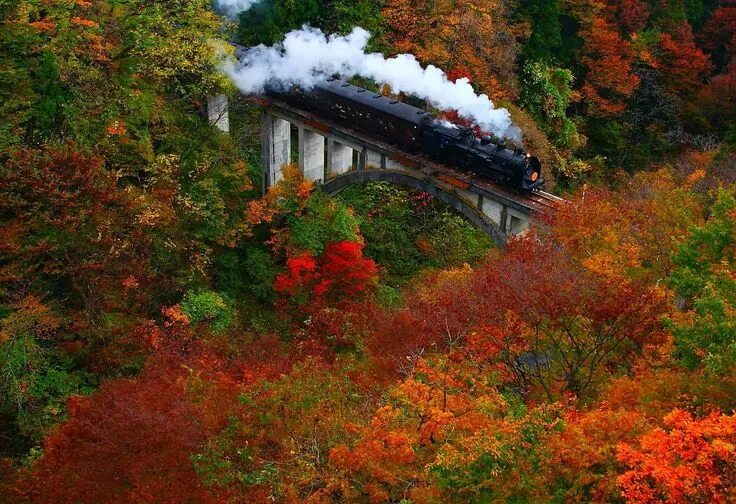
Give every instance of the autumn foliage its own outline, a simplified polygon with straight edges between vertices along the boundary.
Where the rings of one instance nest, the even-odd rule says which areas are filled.
[[[481,86],[496,100],[517,94],[515,83],[516,79],[511,66],[518,49],[510,29],[503,21],[506,14],[502,2],[480,2],[476,0],[462,0],[458,2],[415,2],[404,0],[390,0],[383,6],[383,14],[389,29],[388,37],[397,52],[408,52],[417,56],[420,61],[437,65],[448,70],[453,79],[464,77]]]
[[[355,242],[335,242],[326,244],[324,252],[318,261],[307,253],[287,259],[286,266],[286,272],[276,277],[274,290],[278,293],[294,297],[305,296],[310,299],[318,300],[329,299],[337,301],[352,298],[364,293],[376,282],[377,268],[372,260],[364,258],[362,254],[362,244]]]
[[[732,0],[528,0],[517,2],[466,0],[268,0],[228,22],[209,0],[44,1],[16,0],[0,9],[0,502],[24,503],[442,503],[523,502],[736,503],[736,245],[736,3]],[[260,109],[239,97],[220,68],[230,42],[273,44],[304,23],[338,34],[360,25],[373,32],[368,49],[389,56],[405,52],[486,94],[522,129],[524,147],[542,160],[547,189],[565,198],[533,217],[529,229],[500,247],[450,207],[422,191],[404,189],[387,182],[356,184],[330,196],[294,163],[280,167],[279,182],[261,193]],[[207,97],[230,95],[230,132],[222,132],[206,120]],[[361,86],[392,93],[380,83],[361,81]],[[509,192],[511,199],[541,198]],[[440,115],[459,122],[456,110]],[[396,97],[421,106],[414,96]]]
[[[44,445],[44,456],[18,485],[17,495],[35,502],[117,502],[124,500],[143,502],[159,502],[166,499],[180,500],[195,499],[199,502],[217,502],[197,479],[190,461],[191,454],[207,438],[209,426],[204,424],[202,414],[186,398],[185,382],[179,371],[162,362],[134,380],[120,380],[102,386],[94,398],[73,397],[69,399],[69,421],[49,436]]]
[[[664,418],[664,429],[657,428],[641,436],[636,447],[626,444],[619,446],[617,458],[630,469],[618,477],[618,484],[627,502],[643,503],[664,502],[729,502],[733,499],[736,486],[736,454],[734,444],[736,440],[736,418],[718,413],[711,414],[701,419],[696,419],[688,412],[675,409]]]
[[[681,94],[691,93],[699,88],[705,76],[712,70],[713,66],[706,54],[696,46],[690,26],[686,24],[677,28],[672,35],[666,33],[662,35],[661,44],[661,54],[659,58],[659,67],[665,80],[672,89]]]
[[[621,113],[625,108],[625,100],[632,94],[638,83],[639,79],[632,74],[633,52],[628,42],[622,39],[618,32],[602,18],[595,18],[582,35],[585,42],[583,47],[584,55],[581,59],[581,63],[587,67],[587,74],[581,92],[592,105],[594,111],[604,115],[611,115]]]

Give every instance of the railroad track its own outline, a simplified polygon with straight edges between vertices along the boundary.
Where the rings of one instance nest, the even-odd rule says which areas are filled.
[[[530,199],[540,204],[553,209],[558,208],[562,204],[567,202],[562,198],[547,192],[539,190],[536,190],[528,195],[529,199]]]

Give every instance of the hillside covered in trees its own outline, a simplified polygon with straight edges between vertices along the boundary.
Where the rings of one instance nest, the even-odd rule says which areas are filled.
[[[0,503],[450,503],[523,502],[736,503],[736,2],[732,0],[219,0],[19,0],[0,0]],[[350,187],[332,199],[303,177],[296,166],[284,166],[284,179],[262,195],[258,106],[244,99],[223,69],[236,44],[271,46],[305,26],[343,36],[358,26],[372,34],[367,49],[389,57],[405,53],[444,70],[451,82],[464,78],[511,114],[527,149],[542,160],[548,189],[568,202],[502,249],[450,208],[426,194],[382,182]],[[207,121],[207,96],[229,95],[231,130],[226,134]],[[384,83],[359,78],[361,85],[390,94]],[[461,120],[455,110],[434,110],[450,120]],[[402,92],[397,98],[430,107]]]

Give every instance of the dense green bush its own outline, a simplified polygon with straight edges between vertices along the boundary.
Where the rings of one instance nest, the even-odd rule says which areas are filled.
[[[192,291],[188,292],[180,304],[182,310],[188,317],[191,323],[195,324],[203,322],[207,322],[213,331],[221,331],[229,327],[233,322],[235,315],[235,311],[232,301],[219,293],[207,290],[194,292]]]
[[[388,283],[402,282],[409,279],[422,269],[450,267],[474,262],[482,258],[492,245],[490,238],[452,210],[423,192],[406,190],[386,182],[377,182],[345,189],[339,196],[342,201],[353,208],[359,221],[361,230],[366,242],[365,253],[385,268]]]

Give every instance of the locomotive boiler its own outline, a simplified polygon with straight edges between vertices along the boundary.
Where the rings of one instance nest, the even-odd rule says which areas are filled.
[[[307,90],[295,87],[286,92],[271,92],[270,94],[288,103],[340,124],[365,130],[376,136],[409,152],[420,152],[441,163],[446,163],[502,184],[526,191],[532,191],[544,183],[539,159],[526,153],[521,148],[509,149],[503,140],[487,136],[478,139],[471,128],[458,126],[439,119],[434,115],[421,109],[380,94],[350,84],[338,79],[330,78]]]

